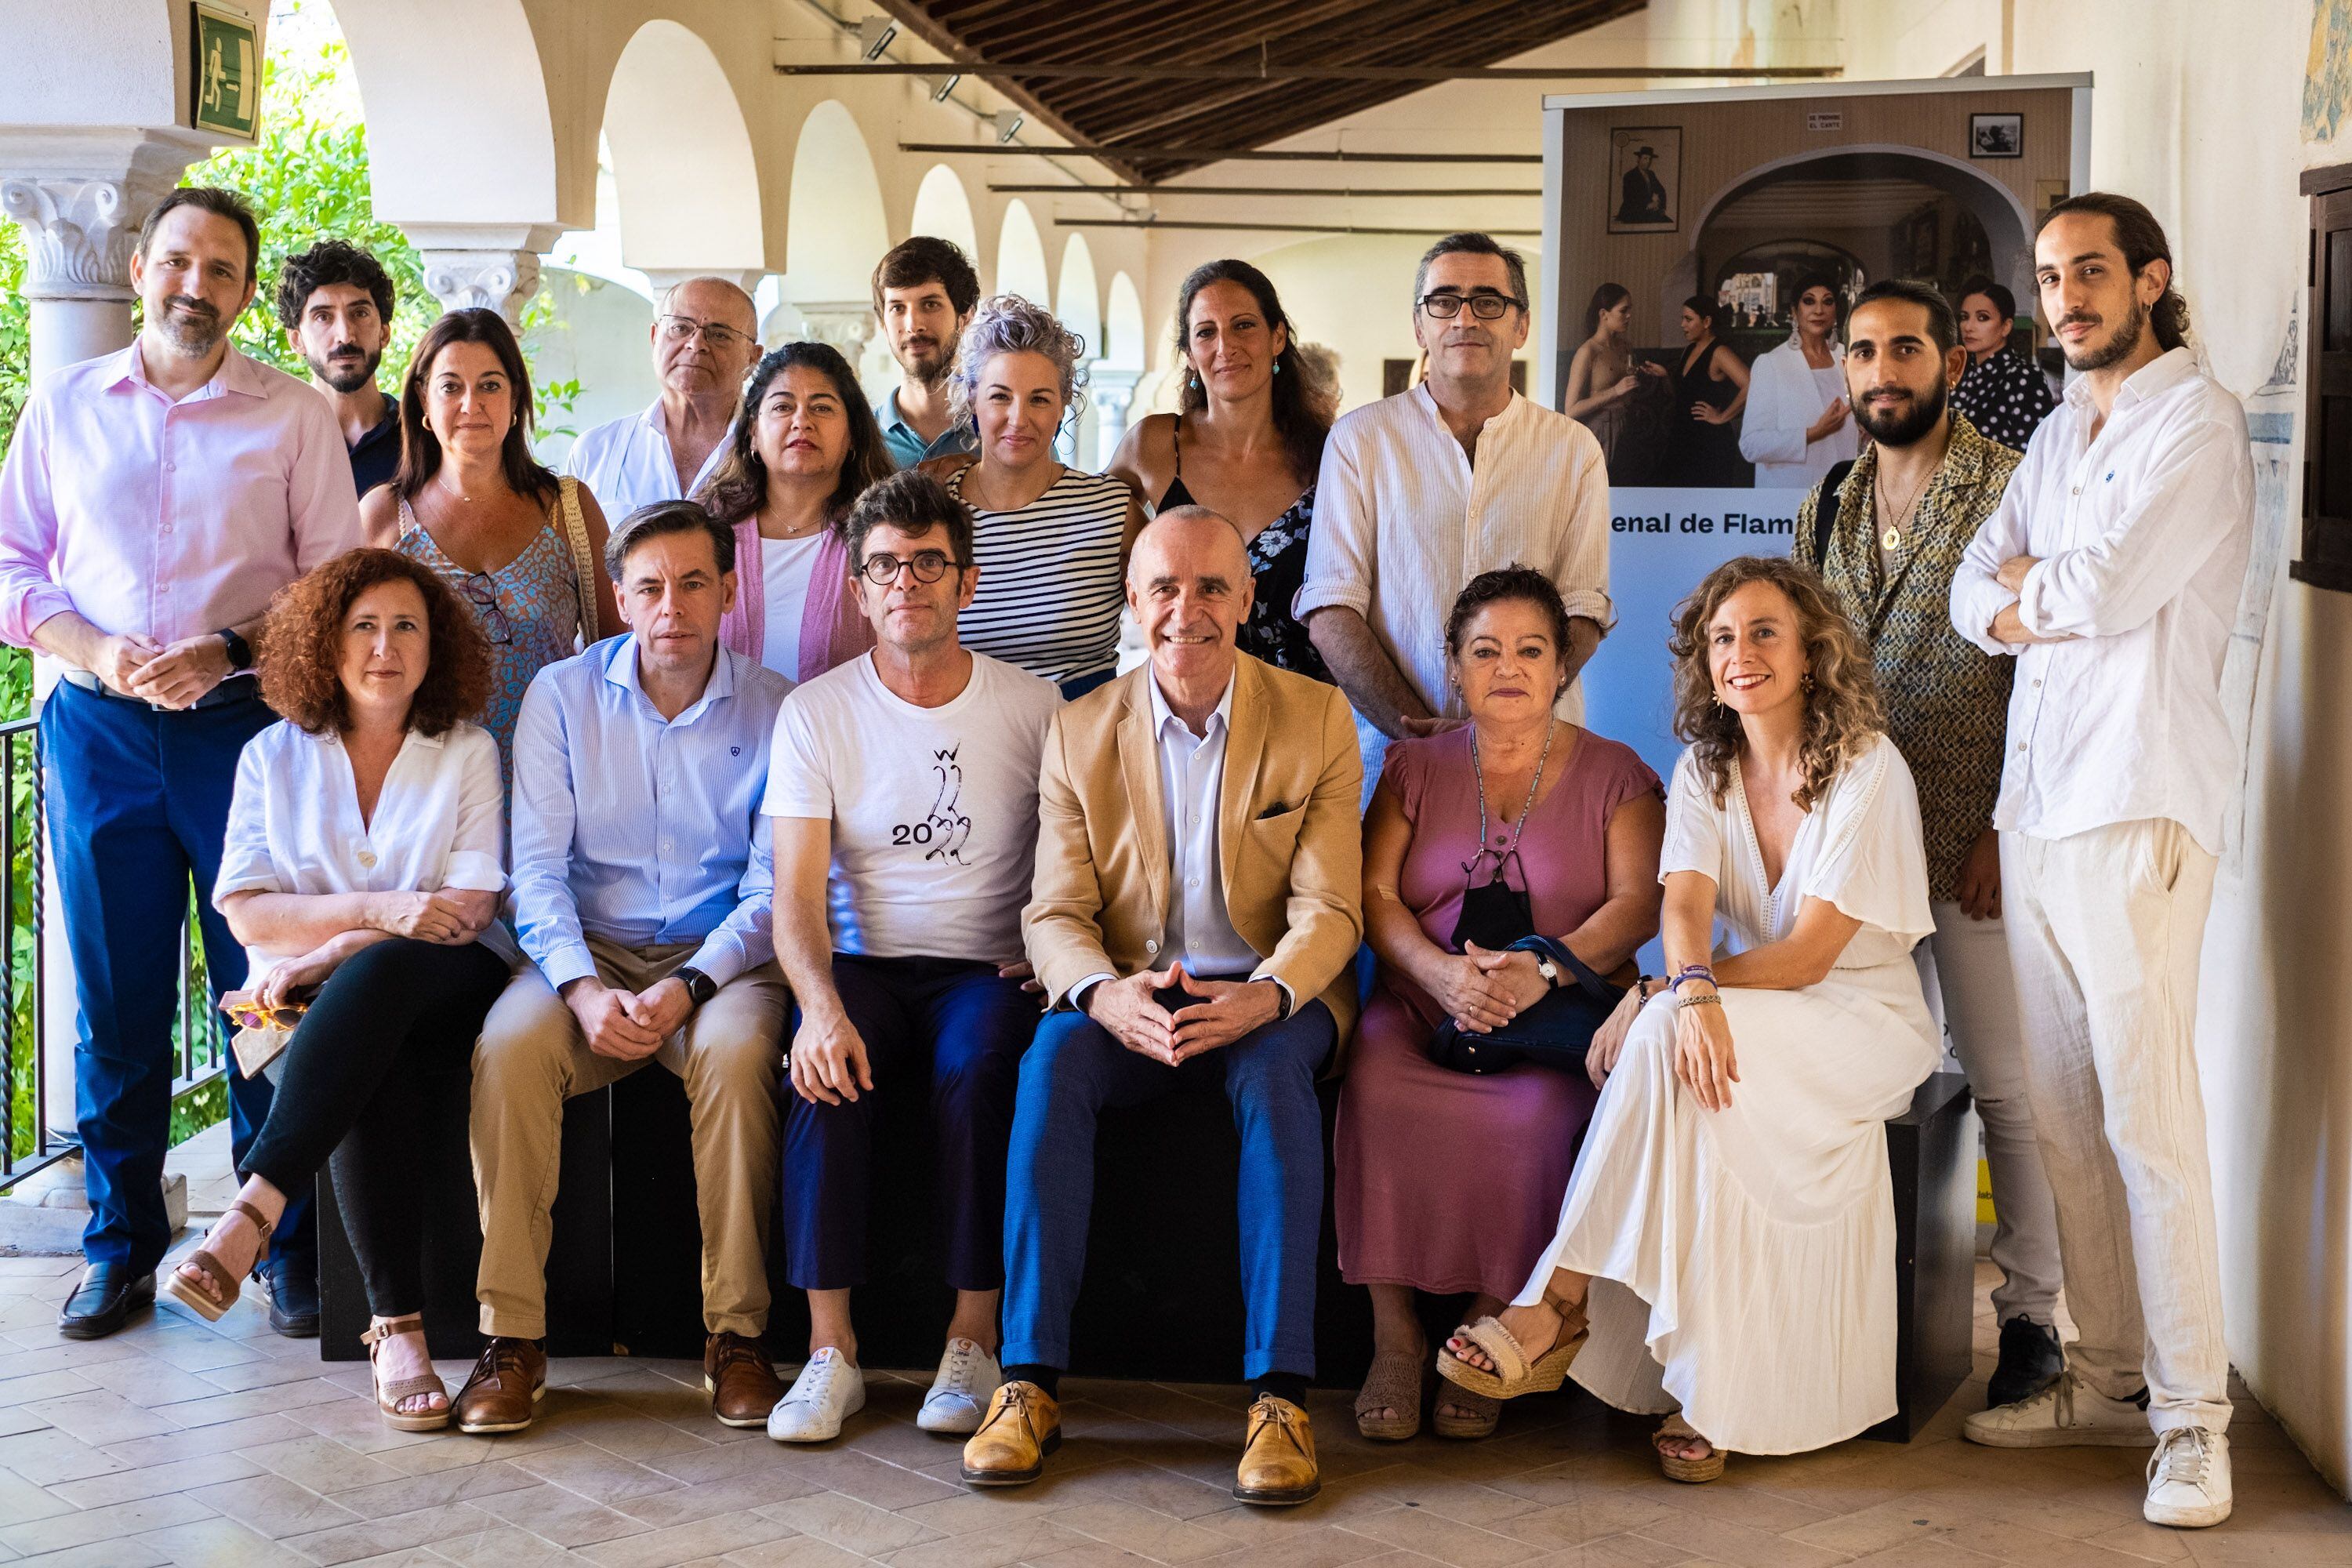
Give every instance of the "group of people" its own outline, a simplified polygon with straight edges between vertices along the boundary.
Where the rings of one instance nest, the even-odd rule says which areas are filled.
[[[1834,365],[1868,445],[1813,489],[1790,560],[1732,559],[1693,588],[1669,638],[1684,755],[1670,782],[1580,722],[1579,673],[1612,625],[1604,456],[1587,425],[1511,392],[1530,302],[1521,258],[1482,234],[1447,236],[1421,260],[1412,302],[1426,378],[1332,423],[1269,280],[1233,259],[1197,268],[1178,298],[1179,412],[1141,420],[1100,477],[1057,458],[1084,345],[1035,303],[991,298],[952,245],[910,239],[876,269],[874,307],[905,380],[876,407],[829,347],[762,348],[751,300],[712,278],[669,289],[650,331],[658,400],[579,439],[559,475],[532,456],[529,367],[498,314],[453,310],[423,337],[394,395],[376,389],[393,285],[364,251],[330,240],[287,262],[276,303],[313,384],[259,366],[226,342],[257,285],[255,221],[233,193],[185,188],[147,218],[131,263],[145,321],[132,347],[41,381],[0,474],[0,637],[50,653],[65,674],[41,712],[52,825],[82,1017],[76,1080],[92,1217],[63,1333],[110,1334],[157,1291],[174,947],[194,879],[212,980],[237,1028],[231,1100],[238,1198],[159,1288],[209,1320],[259,1279],[279,1332],[318,1332],[316,1258],[303,1196],[327,1170],[365,1281],[378,1407],[400,1429],[522,1430],[545,1388],[546,1269],[564,1101],[659,1061],[688,1089],[713,1415],[795,1444],[831,1439],[866,1399],[851,1292],[865,1281],[877,1105],[919,1098],[929,1115],[950,1315],[919,1426],[964,1437],[961,1475],[979,1487],[1034,1480],[1056,1447],[1103,1110],[1222,1093],[1236,1125],[1249,1411],[1234,1495],[1273,1506],[1315,1496],[1313,1301],[1327,1165],[1318,1080],[1339,1078],[1334,1175],[1341,1273],[1371,1293],[1376,1346],[1353,1415],[1377,1439],[1434,1430],[1485,1436],[1507,1399],[1576,1379],[1612,1405],[1668,1415],[1654,1441],[1667,1476],[1712,1479],[1728,1452],[1797,1453],[1852,1436],[1895,1408],[1894,1226],[1882,1130],[1941,1057],[1920,948],[1986,1119],[2000,1219],[2001,1358],[1969,1437],[1995,1445],[2154,1444],[2147,1517],[2203,1525],[2229,1511],[2226,1368],[2191,1031],[2197,953],[2230,772],[2217,675],[2251,530],[2251,463],[2238,405],[2193,365],[2161,230],[2137,202],[2094,194],[2057,205],[2036,239],[2042,304],[2079,376],[2021,458],[1955,409],[1966,331],[1940,293],[1898,279],[1863,291]],[[484,1349],[454,1395],[426,1357],[413,1151],[446,1077],[468,1081]],[[786,1385],[764,1345],[776,1228],[784,1281],[809,1300],[808,1354]],[[1415,1293],[1471,1296],[1465,1324],[1432,1353]],[[2080,1341],[2064,1352],[2053,1327],[2061,1261]],[[1738,374],[1698,336],[1684,380]],[[1665,973],[1640,974],[1635,953],[1663,932]],[[1116,673],[1123,617],[1148,657]]]
[[[1632,345],[1633,296],[1623,285],[1608,281],[1597,287],[1586,308],[1582,342],[1570,360],[1563,405],[1599,437],[1613,482],[1708,488],[1811,488],[1835,465],[1855,458],[1866,431],[1849,400],[1843,367],[1846,296],[1834,278],[1816,272],[1796,279],[1789,338],[1748,363],[1723,336],[1727,308],[1704,295],[1691,295],[1678,310],[1685,348],[1675,364],[1636,358]],[[2011,289],[1979,275],[1961,284],[1954,309],[1966,360],[1950,403],[1983,437],[2021,452],[2058,402],[2043,372],[2013,346],[2018,307]]]

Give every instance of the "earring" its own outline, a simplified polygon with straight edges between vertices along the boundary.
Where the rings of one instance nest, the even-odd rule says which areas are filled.
[[[1273,368],[1273,374],[1278,376],[1282,372],[1282,366],[1277,360]]]

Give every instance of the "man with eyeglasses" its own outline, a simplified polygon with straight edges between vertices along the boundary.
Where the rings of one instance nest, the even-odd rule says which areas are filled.
[[[1603,455],[1596,438],[1579,422],[1533,403],[1511,388],[1512,356],[1529,333],[1524,260],[1484,233],[1460,233],[1440,239],[1422,258],[1415,280],[1414,332],[1429,364],[1422,384],[1341,417],[1325,443],[1304,584],[1292,607],[1356,710],[1368,790],[1377,780],[1387,741],[1444,729],[1464,717],[1446,686],[1444,618],[1460,588],[1478,574],[1517,564],[1543,572],[1557,585],[1570,616],[1570,679],[1557,708],[1563,720],[1581,719],[1581,692],[1574,679],[1612,619],[1608,589],[1609,499]]]
[[[909,470],[878,483],[862,495],[844,524],[860,605],[875,629],[875,649],[794,689],[778,718],[765,796],[775,860],[775,949],[796,1003],[783,1145],[782,1226],[788,1282],[809,1294],[809,1359],[767,1427],[780,1442],[826,1442],[866,1399],[849,1300],[867,1280],[866,1236],[875,1121],[886,1096],[927,1100],[938,1180],[938,1226],[955,1304],[941,1360],[916,1421],[927,1432],[970,1434],[1002,1380],[997,1355],[1005,1172],[1018,1066],[1041,1016],[1022,955],[1021,913],[1031,889],[1044,739],[1061,698],[1054,683],[959,645],[958,618],[978,587],[970,512],[935,479]]]
[[[756,309],[751,297],[737,284],[718,277],[699,277],[677,283],[661,297],[648,337],[660,395],[645,411],[593,427],[578,437],[563,463],[562,472],[580,480],[614,518],[659,501],[697,496],[722,462],[748,372],[760,356]]]
[[[655,1060],[686,1081],[702,1246],[706,1381],[717,1419],[734,1426],[761,1426],[782,1389],[761,1344],[770,1304],[764,1253],[776,1183],[778,1049],[787,997],[772,953],[769,829],[760,812],[776,712],[791,683],[720,644],[718,628],[736,593],[733,532],[692,501],[666,501],[633,513],[614,529],[604,559],[628,632],[539,671],[517,720],[511,838],[515,931],[530,960],[490,1010],[475,1049],[471,1133],[483,1241],[478,1280],[481,1330],[490,1340],[452,1405],[456,1426],[473,1434],[519,1431],[530,1424],[545,1382],[545,1278],[565,1099],[614,1083]]]

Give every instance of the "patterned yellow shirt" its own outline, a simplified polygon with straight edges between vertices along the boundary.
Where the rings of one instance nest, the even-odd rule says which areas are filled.
[[[1957,412],[1944,463],[1928,481],[1887,573],[1882,569],[1874,502],[1877,447],[1866,445],[1843,485],[1823,561],[1815,560],[1816,518],[1823,489],[1818,485],[1800,506],[1792,552],[1797,560],[1816,567],[1869,642],[1893,739],[1911,769],[1918,792],[1933,900],[1956,900],[1959,873],[1971,846],[1990,822],[2001,776],[2006,717],[2016,661],[1986,654],[1953,631],[1948,605],[1952,581],[1962,553],[1996,507],[2022,454],[1984,437]]]

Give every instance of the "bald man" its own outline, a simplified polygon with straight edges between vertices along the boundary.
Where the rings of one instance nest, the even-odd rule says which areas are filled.
[[[615,519],[655,502],[695,497],[722,464],[746,376],[761,353],[755,305],[740,286],[719,277],[698,277],[676,284],[661,296],[648,338],[660,391],[657,399],[644,411],[593,428],[578,437],[563,465],[563,472],[579,479]]]
[[[1315,1079],[1356,1011],[1352,963],[1360,937],[1360,763],[1349,707],[1339,689],[1240,654],[1234,637],[1252,604],[1252,575],[1239,532],[1221,515],[1189,506],[1164,512],[1136,541],[1125,592],[1150,651],[1150,663],[1057,710],[1045,739],[1034,895],[1023,916],[1026,951],[1050,1009],[1022,1064],[1006,1183],[1003,1383],[963,1455],[962,1477],[976,1486],[1034,1481],[1059,1440],[1058,1375],[1067,1366],[1070,1318],[1085,1267],[1097,1113],[1184,1091],[1223,1094],[1242,1132],[1239,1210],[1247,1335],[1243,1372],[1255,1392],[1234,1496],[1246,1503],[1304,1503],[1320,1486],[1303,1396],[1312,1373],[1315,1268],[1324,1162]]]

